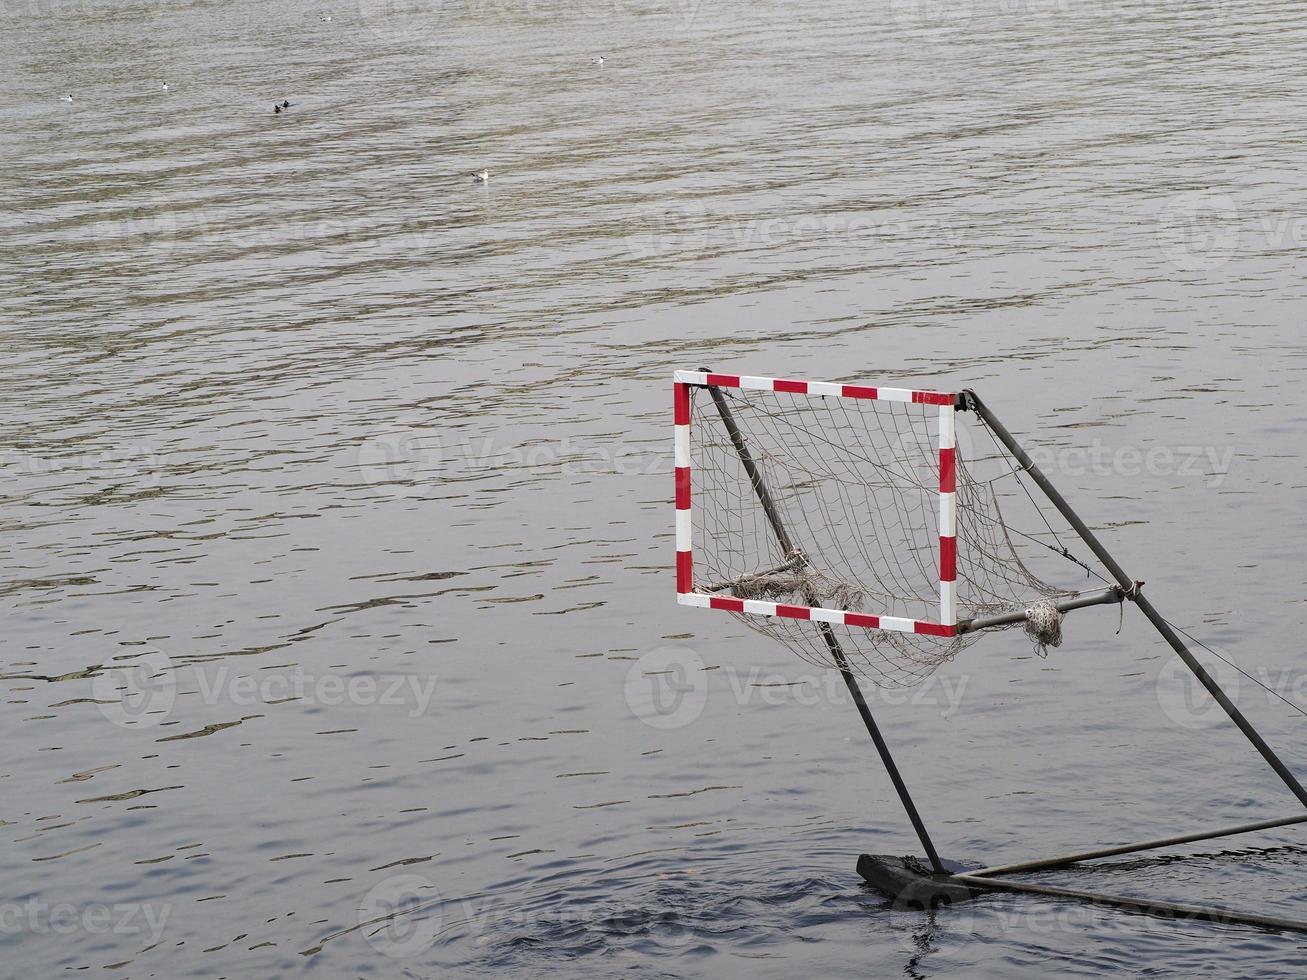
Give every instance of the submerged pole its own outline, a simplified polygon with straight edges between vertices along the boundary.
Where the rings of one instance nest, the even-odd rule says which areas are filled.
[[[964,394],[967,407],[974,409],[1115,579],[1127,597],[1135,603],[1149,621],[1303,805],[1307,807],[1307,791],[1263,738],[1140,590],[1139,585],[1130,578],[1012,435],[973,391],[967,390]]]
[[[968,875],[978,877],[1061,868],[1078,862],[1208,840],[1305,823],[1307,823],[1307,813],[1299,813],[1291,817],[1271,819],[1211,830],[1201,831],[1121,845],[1110,846],[1087,851],[967,871]]]
[[[820,632],[853,700],[931,865],[936,874],[947,874],[886,742],[875,721],[846,655],[828,623],[817,622]],[[715,405],[785,557],[789,557],[795,550],[795,546],[734,417],[724,394],[716,386],[706,386]],[[815,605],[813,599],[809,597],[809,605]]]
[[[1056,898],[1071,898],[1111,907],[1136,911],[1151,915],[1172,919],[1188,919],[1229,924],[1252,925],[1274,930],[1307,932],[1307,922],[1210,907],[1196,906],[1045,885],[1003,878],[984,877],[970,873],[957,873],[953,879],[969,886],[1001,892],[1009,891],[1043,895]]]

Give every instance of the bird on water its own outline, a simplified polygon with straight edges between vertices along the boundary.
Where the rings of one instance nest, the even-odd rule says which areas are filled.
[[[482,183],[487,183],[490,177],[489,170],[483,169],[482,171],[473,173],[472,177],[475,182]]]

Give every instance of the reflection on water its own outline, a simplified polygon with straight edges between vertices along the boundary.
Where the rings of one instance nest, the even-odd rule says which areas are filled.
[[[86,967],[124,976],[495,973],[549,969],[604,976],[635,966],[669,975],[1025,975],[1165,972],[1295,974],[1297,940],[1011,899],[930,917],[887,909],[852,874],[856,853],[914,847],[841,690],[730,621],[670,604],[670,371],[706,362],[754,373],[976,386],[1011,424],[1053,455],[1058,477],[1175,620],[1294,690],[1292,643],[1307,613],[1294,517],[1304,481],[1293,440],[1303,424],[1301,62],[1307,18],[1290,2],[950,3],[543,2],[37,3],[0,11],[2,316],[5,603],[0,889],[3,960],[25,976]],[[989,862],[1279,813],[1280,787],[1224,726],[1177,714],[1157,680],[1167,657],[1137,622],[1080,612],[1062,652],[1038,662],[1018,636],[979,644],[922,694],[873,702],[947,856]],[[1300,869],[1291,858],[1167,866],[1158,882],[1252,906],[1269,894],[1291,915]],[[657,660],[693,654],[684,712],[659,725],[630,700]],[[1239,701],[1296,766],[1293,717],[1244,688]],[[1089,443],[1107,448],[1093,464],[1068,454]],[[1171,450],[1127,471],[1129,451]]]

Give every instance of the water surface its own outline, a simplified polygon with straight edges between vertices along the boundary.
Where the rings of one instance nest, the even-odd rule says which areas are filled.
[[[156,3],[152,1],[14,6],[0,14],[2,413],[4,591],[0,957],[13,975],[266,976],[618,975],[793,976],[1299,975],[1305,941],[1233,926],[1180,924],[1026,898],[991,898],[933,915],[890,910],[852,871],[859,851],[912,852],[916,844],[839,684],[730,620],[673,604],[669,379],[676,367],[979,390],[1041,458],[1167,615],[1301,702],[1299,637],[1307,619],[1300,524],[1307,359],[1302,338],[1307,14],[1288,0],[1252,2],[782,4],[733,2]],[[945,856],[983,864],[1293,812],[1293,800],[1232,728],[1189,702],[1169,655],[1138,615],[1075,613],[1065,646],[1043,661],[1013,632],[980,642],[913,695],[876,695],[874,705]],[[1191,862],[1133,862],[1068,880],[1307,918],[1298,831],[1189,848]],[[1244,681],[1238,700],[1300,773],[1302,718]],[[675,712],[648,715],[650,684],[670,668],[689,683]],[[1046,573],[1081,588],[1084,570],[1061,561]]]

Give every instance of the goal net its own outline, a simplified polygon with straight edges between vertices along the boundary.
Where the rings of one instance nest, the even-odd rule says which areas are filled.
[[[920,681],[980,636],[967,628],[973,620],[1050,604],[1070,594],[1038,579],[1016,552],[991,482],[973,480],[955,442],[956,395],[948,393],[677,371],[675,389],[678,602],[727,611],[817,665],[831,664],[833,637],[854,670],[881,686],[909,686]]]

